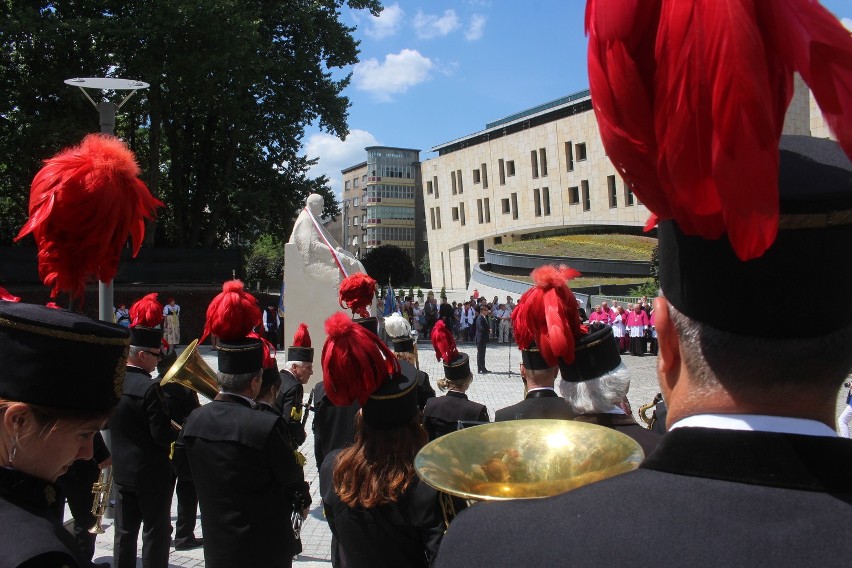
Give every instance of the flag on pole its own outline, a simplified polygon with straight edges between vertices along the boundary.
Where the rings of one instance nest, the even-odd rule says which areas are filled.
[[[388,316],[396,311],[396,307],[395,294],[389,280],[387,287],[387,292],[385,298],[383,316]]]

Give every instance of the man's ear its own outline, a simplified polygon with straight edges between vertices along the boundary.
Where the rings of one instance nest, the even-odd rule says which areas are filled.
[[[526,376],[526,369],[523,363],[520,363],[519,365],[521,380],[525,385],[527,381]]]
[[[669,304],[663,296],[654,299],[654,309],[655,325],[658,337],[658,353],[657,362],[658,378],[664,398],[668,401],[668,395],[674,388],[680,377],[681,360],[680,351],[680,341],[672,319],[669,312]]]

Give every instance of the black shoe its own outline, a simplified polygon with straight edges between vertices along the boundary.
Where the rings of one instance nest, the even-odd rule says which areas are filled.
[[[109,562],[100,562],[94,563],[94,561],[91,565],[91,568],[110,568],[110,565],[111,566]]]
[[[485,369],[486,370],[479,371],[479,374],[490,374],[491,372],[489,370]]]
[[[179,543],[176,543],[174,548],[178,551],[182,551],[195,549],[203,546],[203,538],[197,538],[193,537],[193,538],[185,540]]]

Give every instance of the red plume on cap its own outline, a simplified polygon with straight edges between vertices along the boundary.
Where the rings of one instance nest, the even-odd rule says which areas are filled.
[[[33,180],[30,191],[29,219],[19,232],[16,241],[33,232],[38,250],[39,273],[45,285],[52,287],[51,296],[55,297],[59,291],[66,291],[76,298],[82,296],[86,278],[93,275],[103,282],[111,282],[116,274],[122,247],[131,235],[133,255],[137,254],[143,240],[146,220],[154,218],[156,207],[162,207],[163,203],[153,197],[138,176],[140,171],[133,154],[119,139],[108,135],[92,134],[85,137],[79,146],[64,150],[48,160]]]
[[[609,158],[639,199],[660,219],[675,219],[682,232],[714,240],[726,233],[739,259],[758,258],[774,241],[779,223],[778,187],[779,143],[787,108],[793,94],[793,71],[798,72],[808,85],[845,152],[852,157],[852,37],[842,24],[814,0],[588,0],[585,25],[589,39],[588,60],[591,94],[602,140]]]
[[[224,283],[222,292],[213,299],[207,309],[205,327],[199,342],[203,342],[207,335],[212,333],[225,342],[245,339],[261,321],[261,311],[254,296],[244,290],[244,284],[239,280],[233,280]]]
[[[298,328],[294,335],[293,340],[292,346],[296,347],[311,348],[311,338],[306,324],[300,323]]]
[[[355,323],[343,312],[337,312],[324,322],[327,336],[322,352],[323,380],[326,394],[332,403],[339,406],[347,406],[358,400],[362,406],[378,387],[389,377],[400,372],[399,363],[395,356],[375,334]]]
[[[516,342],[521,350],[528,349],[533,340],[541,353],[542,358],[551,366],[555,366],[560,358],[567,364],[574,362],[575,342],[581,335],[581,327],[576,298],[565,282],[581,274],[576,270],[563,266],[544,265],[534,270],[531,275],[535,285],[522,295],[512,315],[512,321]]]
[[[146,295],[132,305],[129,311],[130,323],[131,327],[141,326],[146,327],[158,327],[162,322],[164,318],[163,311],[163,306],[157,301],[158,293],[151,293]]]
[[[453,362],[459,355],[454,336],[442,320],[438,320],[434,326],[431,335],[431,341],[435,350],[437,359],[442,361],[447,364]]]
[[[13,302],[20,302],[21,298],[13,295],[4,288],[0,287],[0,300],[4,301]]]
[[[369,317],[370,315],[367,309],[372,303],[375,295],[376,281],[365,273],[354,273],[342,281],[339,288],[339,304],[343,307],[352,310],[353,314],[363,318]]]

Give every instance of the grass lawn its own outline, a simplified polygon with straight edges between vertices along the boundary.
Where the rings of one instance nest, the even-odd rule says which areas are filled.
[[[658,241],[654,238],[631,235],[564,235],[516,242],[498,245],[493,248],[497,250],[515,253],[582,258],[650,261],[653,249]],[[579,287],[581,284],[572,284]]]
[[[569,285],[572,289],[608,285],[627,285],[638,286],[643,283],[650,280],[636,277],[584,277],[582,276],[569,281]],[[496,274],[495,275],[522,282],[532,283],[531,276],[504,275]]]

